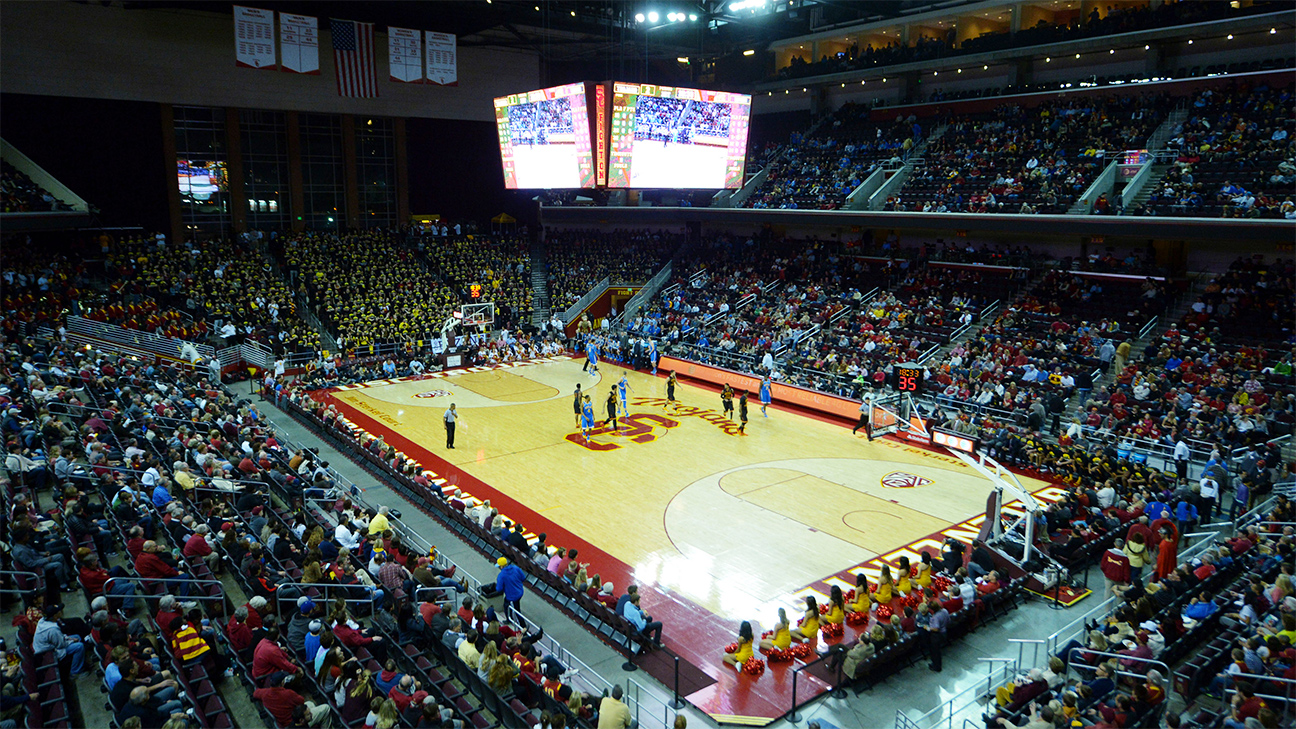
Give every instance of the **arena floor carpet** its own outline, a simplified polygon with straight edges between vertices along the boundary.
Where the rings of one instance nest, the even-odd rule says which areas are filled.
[[[906,555],[916,562],[920,549],[938,549],[945,534],[971,542],[982,519],[991,484],[952,456],[890,437],[870,442],[833,420],[771,407],[765,418],[753,396],[746,435],[723,416],[717,392],[681,382],[676,394],[683,406],[665,410],[665,372],[656,377],[604,363],[598,375],[582,373],[582,360],[559,357],[510,365],[461,369],[430,376],[376,381],[317,393],[318,398],[338,406],[350,423],[378,436],[447,481],[444,486],[492,503],[507,519],[523,524],[529,535],[546,531],[549,545],[575,547],[591,573],[613,581],[619,595],[630,582],[640,585],[644,610],[665,623],[665,644],[713,681],[708,685],[692,672],[687,700],[721,721],[762,725],[792,708],[791,671],[802,663],[772,665],[760,678],[737,674],[720,662],[724,646],[734,641],[739,621],[750,620],[757,633],[772,626],[781,606],[794,621],[804,610],[801,597],[814,594],[823,602],[833,584],[853,589],[855,572],[864,571],[874,582],[882,565]],[[571,405],[576,383],[591,396],[601,425],[607,394],[625,372],[630,385],[628,413],[620,418],[621,430],[599,426],[585,443]],[[798,704],[825,691],[827,685],[803,671],[796,690]],[[446,450],[443,413],[452,401],[460,413],[454,450]],[[1023,478],[1022,483],[1047,501],[1060,492],[1046,483]],[[851,641],[857,628],[847,626],[843,640]],[[822,635],[814,643],[819,653],[827,649]]]

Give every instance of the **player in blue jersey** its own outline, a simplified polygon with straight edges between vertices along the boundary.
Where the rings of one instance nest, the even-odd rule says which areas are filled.
[[[598,366],[599,344],[593,337],[587,343],[587,358],[586,367],[590,374],[596,376],[598,371]]]
[[[760,398],[762,416],[769,418],[766,410],[772,399],[772,387],[770,378],[767,375],[762,381],[759,394]]]
[[[651,373],[654,377],[657,373],[657,370],[659,357],[655,340],[650,338],[649,341],[648,357],[652,368]]]
[[[584,395],[582,405],[581,428],[582,434],[586,442],[589,443],[589,432],[593,429],[595,422],[594,410],[589,395]]]
[[[622,415],[628,415],[628,391],[634,389],[629,386],[626,374],[623,372],[622,376],[617,384],[621,406]]]

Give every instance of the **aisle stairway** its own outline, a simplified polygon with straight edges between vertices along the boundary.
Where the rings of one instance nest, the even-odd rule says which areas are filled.
[[[533,308],[532,323],[538,326],[549,319],[551,315],[550,303],[547,282],[547,273],[545,264],[544,247],[541,242],[537,241],[532,244],[530,252],[531,259],[530,268],[533,291]]]
[[[1145,204],[1154,192],[1160,189],[1160,184],[1173,164],[1154,164],[1150,173],[1142,186],[1124,206],[1129,211],[1137,206]]]

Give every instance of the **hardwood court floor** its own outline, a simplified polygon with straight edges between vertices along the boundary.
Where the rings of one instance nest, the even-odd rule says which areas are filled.
[[[664,410],[665,379],[604,364],[599,375],[581,373],[581,360],[555,359],[503,369],[475,368],[417,380],[382,381],[341,388],[328,395],[356,425],[373,432],[477,499],[485,499],[533,533],[547,531],[550,545],[579,547],[579,561],[591,563],[589,571],[614,580],[619,594],[628,580],[653,588],[643,599],[648,612],[667,618],[666,642],[714,675],[734,679],[718,659],[742,619],[768,629],[779,606],[795,617],[802,609],[796,593],[983,512],[992,485],[956,459],[892,440],[869,441],[837,423],[772,407],[763,418],[753,392],[746,436],[722,415],[718,393],[681,382],[675,393],[684,406]],[[624,372],[631,387],[629,412],[620,431],[600,426],[586,444],[575,425],[571,396],[578,382],[590,396],[601,426],[607,394]],[[455,450],[446,450],[442,415],[452,401],[460,413]],[[1022,480],[1032,491],[1048,484]]]

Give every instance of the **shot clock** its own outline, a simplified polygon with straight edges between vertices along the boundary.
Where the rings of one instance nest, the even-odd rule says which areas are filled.
[[[922,393],[924,381],[924,368],[916,364],[908,363],[894,365],[891,376],[891,386],[897,392],[916,396]]]

